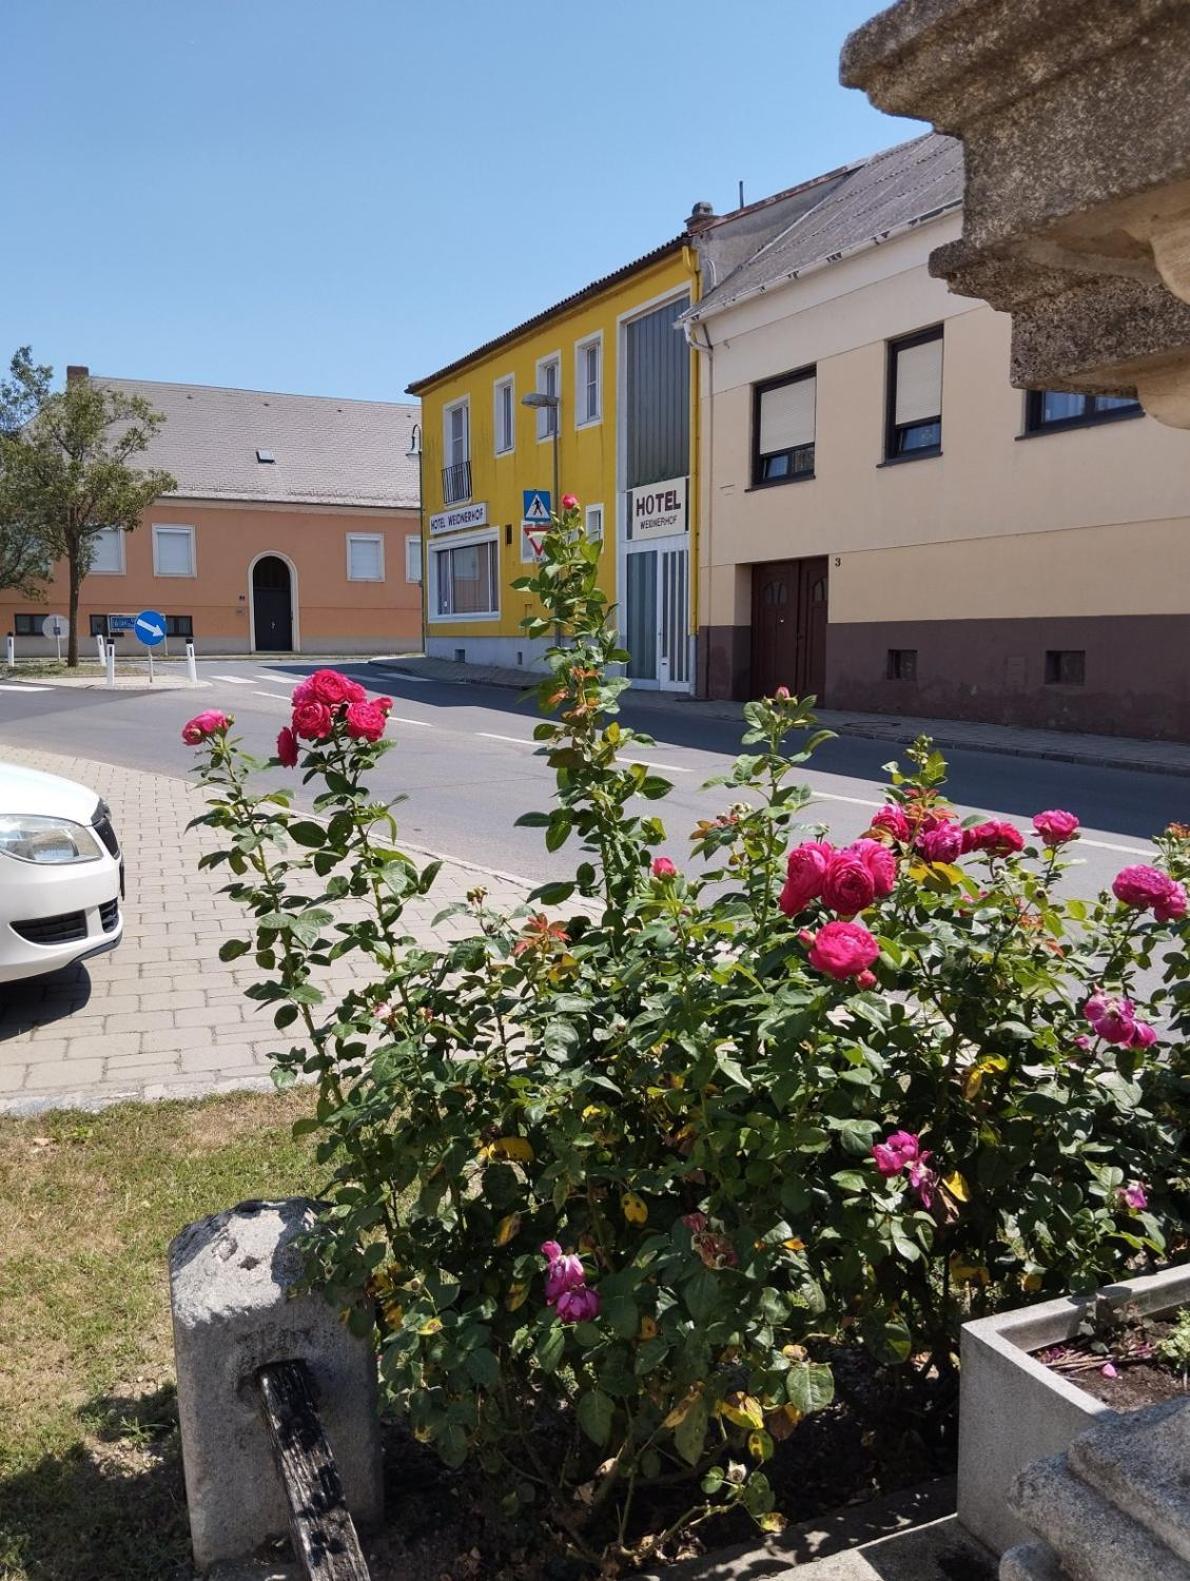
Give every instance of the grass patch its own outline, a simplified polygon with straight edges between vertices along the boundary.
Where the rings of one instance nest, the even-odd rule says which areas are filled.
[[[232,1095],[194,1102],[122,1105],[92,1116],[69,1112],[0,1121],[0,1201],[4,1203],[0,1251],[0,1577],[5,1581],[159,1581],[191,1574],[175,1405],[166,1258],[167,1245],[183,1224],[252,1197],[278,1197],[317,1189],[319,1177],[310,1142],[291,1139],[291,1122],[311,1109],[314,1095],[307,1089],[283,1095]]]

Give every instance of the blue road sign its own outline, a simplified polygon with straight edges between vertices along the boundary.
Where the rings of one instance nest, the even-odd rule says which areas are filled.
[[[523,490],[523,523],[527,525],[539,525],[549,527],[551,520],[551,491],[538,489]]]
[[[151,648],[156,646],[164,640],[166,633],[166,623],[164,615],[148,609],[137,616],[134,623],[134,629],[137,639],[145,646]]]
[[[113,635],[127,631],[131,631],[135,629],[136,618],[130,614],[110,614],[107,619],[108,634]]]

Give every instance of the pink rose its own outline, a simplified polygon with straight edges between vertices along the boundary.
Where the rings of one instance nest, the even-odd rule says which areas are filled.
[[[827,864],[822,883],[821,898],[828,908],[844,916],[853,916],[871,905],[875,897],[875,887],[872,876],[864,862],[849,850],[833,852]]]
[[[323,740],[330,736],[333,722],[330,708],[320,701],[310,700],[295,705],[293,713],[292,727],[295,734],[300,738],[313,741]]]
[[[1148,1205],[1147,1190],[1142,1183],[1134,1181],[1120,1188],[1118,1193],[1121,1201],[1131,1209],[1137,1212],[1143,1211]]]
[[[879,1172],[887,1178],[900,1173],[905,1166],[921,1156],[920,1139],[916,1134],[899,1130],[890,1134],[883,1143],[874,1144],[871,1151]]]
[[[364,702],[367,694],[364,688],[338,671],[330,669],[316,671],[310,678],[310,696],[332,708],[351,703]]]
[[[232,722],[228,714],[215,710],[207,710],[195,716],[184,725],[181,732],[181,738],[185,744],[196,745],[213,735],[227,730]]]
[[[787,860],[787,877],[779,901],[780,908],[785,915],[792,917],[797,915],[821,893],[823,878],[834,848],[827,842],[805,842],[789,852]]]
[[[1187,894],[1183,885],[1171,880],[1165,896],[1153,907],[1156,920],[1163,922],[1179,920],[1187,914]]]
[[[1083,1008],[1084,1016],[1098,1036],[1108,1044],[1125,1045],[1132,1043],[1136,1027],[1135,1011],[1131,1001],[1124,997],[1109,997],[1100,992],[1093,995],[1087,1000]]]
[[[352,701],[346,707],[346,726],[348,735],[352,738],[376,742],[383,736],[386,726],[388,709],[382,705],[388,699],[379,699],[375,701]]]
[[[773,695],[775,700],[789,700],[791,697],[790,689],[784,685],[779,685],[775,690]]]
[[[1131,1047],[1145,1049],[1152,1047],[1157,1041],[1157,1033],[1154,1027],[1147,1023],[1137,1021],[1134,1026],[1130,1042]]]
[[[902,808],[895,804],[889,803],[880,808],[871,819],[872,829],[884,829],[898,841],[907,842],[910,836],[909,822]]]
[[[931,1155],[928,1151],[923,1151],[918,1159],[911,1161],[908,1166],[908,1177],[911,1188],[916,1192],[921,1206],[928,1212],[932,1206],[939,1178],[937,1172],[928,1167],[927,1161]]]
[[[962,853],[964,844],[962,829],[956,822],[937,822],[932,828],[923,829],[918,835],[915,842],[916,849],[927,862],[953,863]]]
[[[668,857],[660,856],[654,859],[651,865],[652,876],[659,880],[666,880],[676,877],[677,871],[675,864]]]
[[[294,768],[298,762],[298,754],[297,739],[290,727],[284,727],[277,736],[276,747],[277,756],[282,765],[288,768]]]
[[[559,1296],[555,1305],[555,1311],[561,1321],[574,1324],[591,1321],[600,1314],[601,1300],[598,1292],[583,1286],[565,1291]]]
[[[963,851],[978,851],[993,855],[1005,856],[1022,849],[1024,842],[1022,836],[1015,826],[1005,821],[992,820],[973,826],[963,832]]]
[[[681,1216],[681,1223],[694,1234],[702,1233],[706,1229],[708,1221],[704,1213],[695,1211]]]
[[[562,496],[561,504],[563,509],[568,511],[579,509],[579,499],[574,495],[569,493]]]
[[[306,677],[294,687],[291,698],[291,702],[294,707],[302,703],[314,700],[313,685],[313,677]]]
[[[1080,822],[1077,816],[1067,811],[1056,809],[1052,809],[1037,813],[1032,820],[1033,827],[1045,845],[1052,848],[1076,838]]]
[[[863,862],[872,880],[876,898],[883,898],[889,895],[895,886],[897,875],[897,862],[894,853],[878,841],[861,838],[848,849]]]
[[[1140,864],[1124,868],[1117,875],[1112,885],[1113,894],[1122,902],[1137,909],[1153,909],[1167,899],[1173,881],[1164,873],[1152,866]]]
[[[810,964],[835,979],[842,980],[859,975],[868,969],[879,957],[879,946],[875,938],[863,927],[852,922],[836,921],[827,924],[818,931],[808,954]]]

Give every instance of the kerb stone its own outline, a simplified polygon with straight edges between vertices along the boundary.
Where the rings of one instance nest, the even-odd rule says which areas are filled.
[[[263,1543],[285,1535],[288,1525],[287,1506],[260,1411],[255,1375],[265,1363],[304,1360],[314,1377],[320,1413],[357,1526],[377,1525],[382,1514],[376,1366],[370,1345],[350,1332],[334,1308],[318,1295],[295,1291],[303,1269],[296,1239],[314,1223],[315,1204],[303,1198],[277,1202],[249,1202],[187,1226],[170,1245],[169,1259],[181,1440],[194,1558],[199,1569],[250,1557]]]

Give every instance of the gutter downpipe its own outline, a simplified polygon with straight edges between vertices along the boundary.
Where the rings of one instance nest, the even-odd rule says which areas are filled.
[[[706,475],[706,499],[705,510],[700,500],[698,518],[702,541],[699,546],[698,563],[700,575],[705,564],[709,587],[713,525],[714,406],[713,348],[707,324],[688,319],[682,323],[687,342],[694,351],[704,353],[707,359],[708,390],[705,445],[700,444],[699,452]],[[705,698],[708,693],[709,671],[709,655],[706,642],[698,642],[696,648],[698,659],[698,681],[696,696]],[[700,343],[694,335],[695,327],[701,327],[706,343]],[[701,610],[696,588],[696,621]]]

